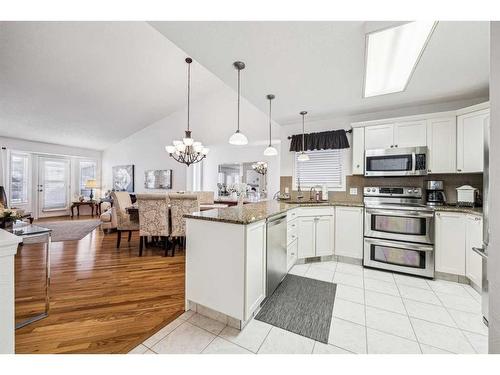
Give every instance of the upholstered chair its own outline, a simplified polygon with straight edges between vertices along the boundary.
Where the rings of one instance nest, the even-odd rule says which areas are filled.
[[[132,206],[132,202],[130,196],[128,192],[112,192],[111,195],[113,202],[114,214],[116,214],[117,238],[117,248],[119,248],[121,240],[121,235],[123,231],[128,231],[128,240],[130,243],[132,231],[139,231],[139,223],[137,219],[132,217],[127,213],[126,208]]]
[[[213,205],[214,203],[214,192],[212,191],[197,191],[192,193],[195,194],[198,196],[198,200],[200,205]]]
[[[169,233],[168,206],[167,194],[137,194],[137,201],[139,216],[139,228],[140,240],[139,255],[142,256],[143,248],[146,243],[148,236],[155,237],[159,237],[163,239],[166,256],[168,249],[167,244]]]
[[[185,225],[186,221],[183,215],[199,211],[199,202],[197,194],[193,194],[171,193],[169,196],[171,211],[172,228],[170,236],[174,239],[179,239],[184,245],[185,235]]]

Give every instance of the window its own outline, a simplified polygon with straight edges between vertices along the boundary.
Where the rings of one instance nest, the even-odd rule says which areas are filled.
[[[79,161],[80,177],[80,194],[86,197],[90,195],[90,189],[85,189],[85,185],[88,179],[97,179],[97,161]]]
[[[12,153],[10,159],[10,205],[11,207],[16,205],[28,203],[29,169],[29,156],[26,154],[22,154]]]
[[[326,184],[330,190],[343,190],[345,183],[343,168],[343,163],[342,150],[325,150],[305,151],[309,157],[309,161],[297,161],[299,152],[295,152],[294,183],[295,189],[299,184],[299,180],[302,189]]]

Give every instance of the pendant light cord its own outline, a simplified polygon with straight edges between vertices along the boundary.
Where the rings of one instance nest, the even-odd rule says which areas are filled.
[[[302,131],[303,129],[302,134],[302,153],[304,153],[305,146],[305,142],[304,127],[304,120],[305,114],[302,114]]]
[[[187,99],[187,129],[189,132],[190,128],[190,67],[191,63],[188,63],[188,80]]]
[[[239,134],[240,128],[240,69],[238,69],[238,89],[237,108],[237,131]]]
[[[272,108],[272,104],[271,106],[272,99],[269,99],[269,146],[271,146],[271,136],[272,138],[271,132],[271,128]]]

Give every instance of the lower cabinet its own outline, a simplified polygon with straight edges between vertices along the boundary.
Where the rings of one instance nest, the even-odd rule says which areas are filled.
[[[466,235],[466,224],[465,215],[461,213],[445,212],[437,212],[435,216],[435,271],[462,276],[465,276],[465,257]]]
[[[311,210],[301,209],[300,216],[296,219],[298,222],[298,258],[302,259],[312,257],[333,255],[334,251],[334,208],[322,211],[316,208]],[[307,214],[316,214],[310,216]]]
[[[265,221],[246,226],[246,257],[245,264],[246,268],[245,291],[245,304],[246,310],[244,316],[244,320],[248,319],[251,315],[260,305],[266,295],[266,227]]]
[[[483,222],[481,217],[474,215],[468,215],[466,218],[466,277],[481,289],[482,285],[482,257],[472,250],[473,247],[482,247]]]
[[[287,249],[287,271],[289,271],[295,264],[298,258],[298,240],[296,239],[292,241],[292,242],[288,244]]]
[[[335,255],[349,257],[359,259],[363,259],[363,207],[347,207],[337,206],[335,212]]]

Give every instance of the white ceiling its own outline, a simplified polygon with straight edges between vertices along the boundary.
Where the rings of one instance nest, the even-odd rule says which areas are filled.
[[[423,55],[405,92],[370,98],[362,98],[364,67],[365,30],[373,28],[373,23],[357,22],[150,22],[150,24],[232,87],[236,88],[236,74],[232,66],[232,61],[241,60],[248,66],[242,73],[242,94],[262,110],[266,110],[265,94],[276,93],[273,109],[275,119],[282,124],[299,121],[300,110],[308,110],[311,117],[322,118],[344,115],[352,115],[432,102],[488,96],[489,72],[489,22],[440,22],[437,27]]]
[[[0,136],[11,137],[101,150],[186,105],[186,74],[185,53],[145,22],[0,22]],[[194,98],[224,87],[223,83],[211,73],[195,62],[192,67],[192,92]]]

